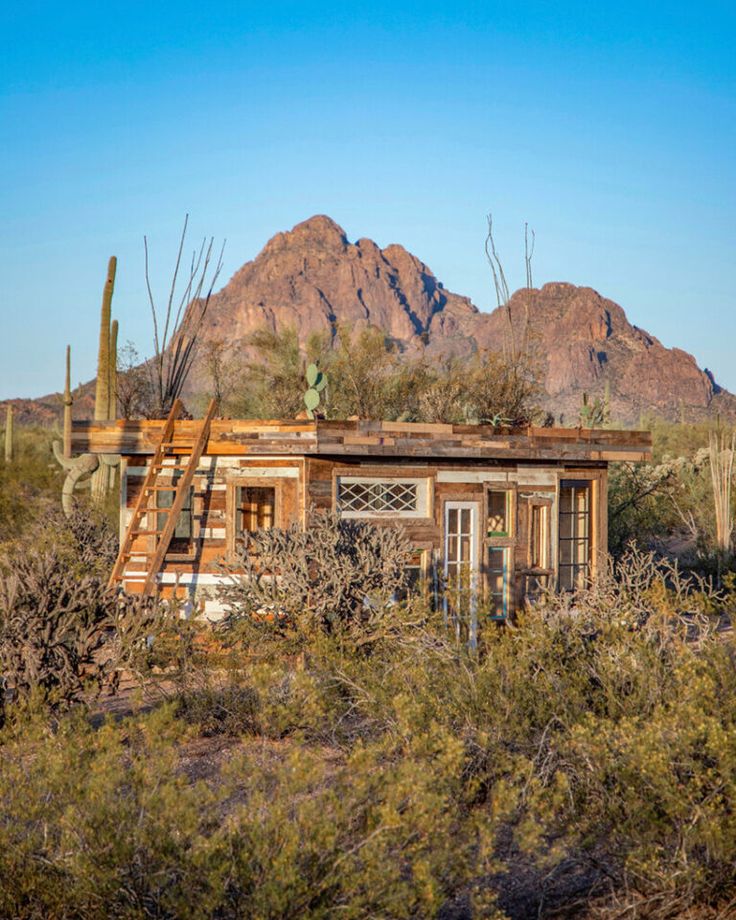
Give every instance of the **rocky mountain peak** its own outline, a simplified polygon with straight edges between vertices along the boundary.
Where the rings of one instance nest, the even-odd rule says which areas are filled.
[[[678,348],[668,349],[655,337],[629,322],[623,308],[594,289],[565,282],[549,282],[540,288],[515,291],[508,305],[489,313],[480,312],[470,299],[447,290],[425,263],[398,243],[382,248],[365,236],[352,244],[341,226],[326,215],[315,215],[285,232],[277,233],[253,260],[244,264],[212,299],[201,338],[206,342],[226,342],[241,353],[249,351],[249,336],[258,329],[295,329],[303,343],[312,332],[333,336],[341,324],[356,330],[370,325],[382,329],[407,355],[423,354],[429,361],[448,355],[468,355],[479,349],[524,351],[534,361],[547,394],[545,405],[563,424],[577,424],[583,394],[608,397],[614,420],[637,423],[640,413],[654,413],[674,419],[700,419],[716,411],[736,418],[736,397],[720,389],[709,373],[700,369],[692,356]],[[208,385],[206,367],[197,364],[188,386],[192,391]]]
[[[277,233],[266,245],[262,254],[272,254],[291,249],[307,250],[312,249],[326,249],[341,253],[345,251],[348,245],[348,240],[345,231],[336,222],[326,215],[315,215],[298,224],[290,231]]]
[[[699,368],[694,358],[681,350],[665,348],[658,339],[630,323],[622,307],[590,287],[552,281],[537,289],[516,291],[507,307],[483,314],[467,298],[447,290],[423,261],[398,243],[382,248],[365,236],[352,244],[341,226],[326,215],[314,215],[289,231],[276,234],[253,261],[246,264],[212,301],[205,338],[240,340],[245,348],[249,334],[261,326],[276,330],[294,326],[303,342],[312,331],[333,335],[340,323],[356,329],[369,324],[383,329],[407,354],[425,353],[429,358],[470,353],[479,348],[507,349],[512,338],[516,349],[531,349],[548,393],[547,407],[566,422],[575,423],[584,392],[592,397],[608,393],[615,417],[634,422],[641,412],[656,412],[672,417],[700,417],[711,410],[720,393],[711,376]],[[726,393],[721,408],[733,397]]]

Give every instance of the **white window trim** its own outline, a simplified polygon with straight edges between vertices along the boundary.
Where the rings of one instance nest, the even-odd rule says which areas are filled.
[[[430,477],[382,476],[365,476],[337,475],[335,489],[335,501],[338,512],[343,519],[381,519],[398,517],[403,518],[427,518],[431,517],[430,494]],[[389,510],[385,511],[363,511],[341,510],[340,505],[340,489],[342,484],[361,484],[370,485],[375,483],[405,483],[417,486],[417,508],[413,511],[404,510],[400,511]]]

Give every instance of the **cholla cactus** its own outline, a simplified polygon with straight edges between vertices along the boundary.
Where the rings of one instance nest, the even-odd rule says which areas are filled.
[[[306,529],[295,524],[284,530],[273,529],[253,532],[240,548],[237,563],[226,568],[231,577],[219,593],[234,618],[266,615],[275,621],[294,622],[304,617],[314,624],[328,629],[336,624],[362,622],[382,611],[395,595],[405,587],[406,569],[411,553],[411,545],[403,529],[378,525],[371,522],[342,519],[335,513],[312,513]]]
[[[105,591],[103,582],[99,577],[75,571],[63,554],[52,548],[15,553],[7,572],[0,573],[0,721],[5,690],[17,700],[39,690],[54,706],[67,705],[82,699],[92,682],[100,689],[114,683],[119,668],[149,636],[159,631],[164,609],[155,601],[147,598],[119,595]]]

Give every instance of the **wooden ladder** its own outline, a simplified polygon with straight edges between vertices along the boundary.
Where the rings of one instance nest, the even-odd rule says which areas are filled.
[[[216,411],[216,401],[212,400],[195,437],[188,457],[173,454],[175,422],[181,416],[182,404],[178,398],[172,406],[145,477],[108,583],[109,588],[122,583],[126,565],[132,556],[146,556],[146,575],[142,594],[153,594],[156,586],[156,577],[160,570],[174,534],[178,518],[183,506],[208,439],[211,423]],[[153,549],[132,552],[134,541],[141,536],[152,537]],[[170,507],[158,507],[157,494],[164,491],[174,493]],[[184,471],[175,483],[167,482],[162,485],[159,480],[162,473],[167,475],[179,470]],[[181,462],[172,464],[163,462],[173,457]],[[160,528],[161,518],[165,514],[165,521]],[[151,527],[151,515],[156,525]]]

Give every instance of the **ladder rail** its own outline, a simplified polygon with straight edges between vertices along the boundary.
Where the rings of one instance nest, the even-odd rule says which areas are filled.
[[[159,510],[168,512],[167,520],[149,563],[148,572],[143,589],[143,594],[149,594],[155,589],[156,577],[163,563],[176,527],[181,510],[197,469],[202,454],[208,440],[211,422],[216,411],[217,405],[216,400],[212,399],[209,405],[207,413],[202,423],[199,434],[191,452],[188,463],[182,475],[176,483],[174,499],[170,508]]]
[[[164,445],[171,440],[176,421],[182,413],[183,405],[180,399],[176,399],[169,413],[151,462],[149,466],[124,536],[121,542],[117,558],[108,581],[108,588],[112,588],[122,577],[125,567],[125,563],[137,535],[135,532],[143,516],[148,513],[151,488],[158,474],[155,466],[161,462],[165,454]]]

